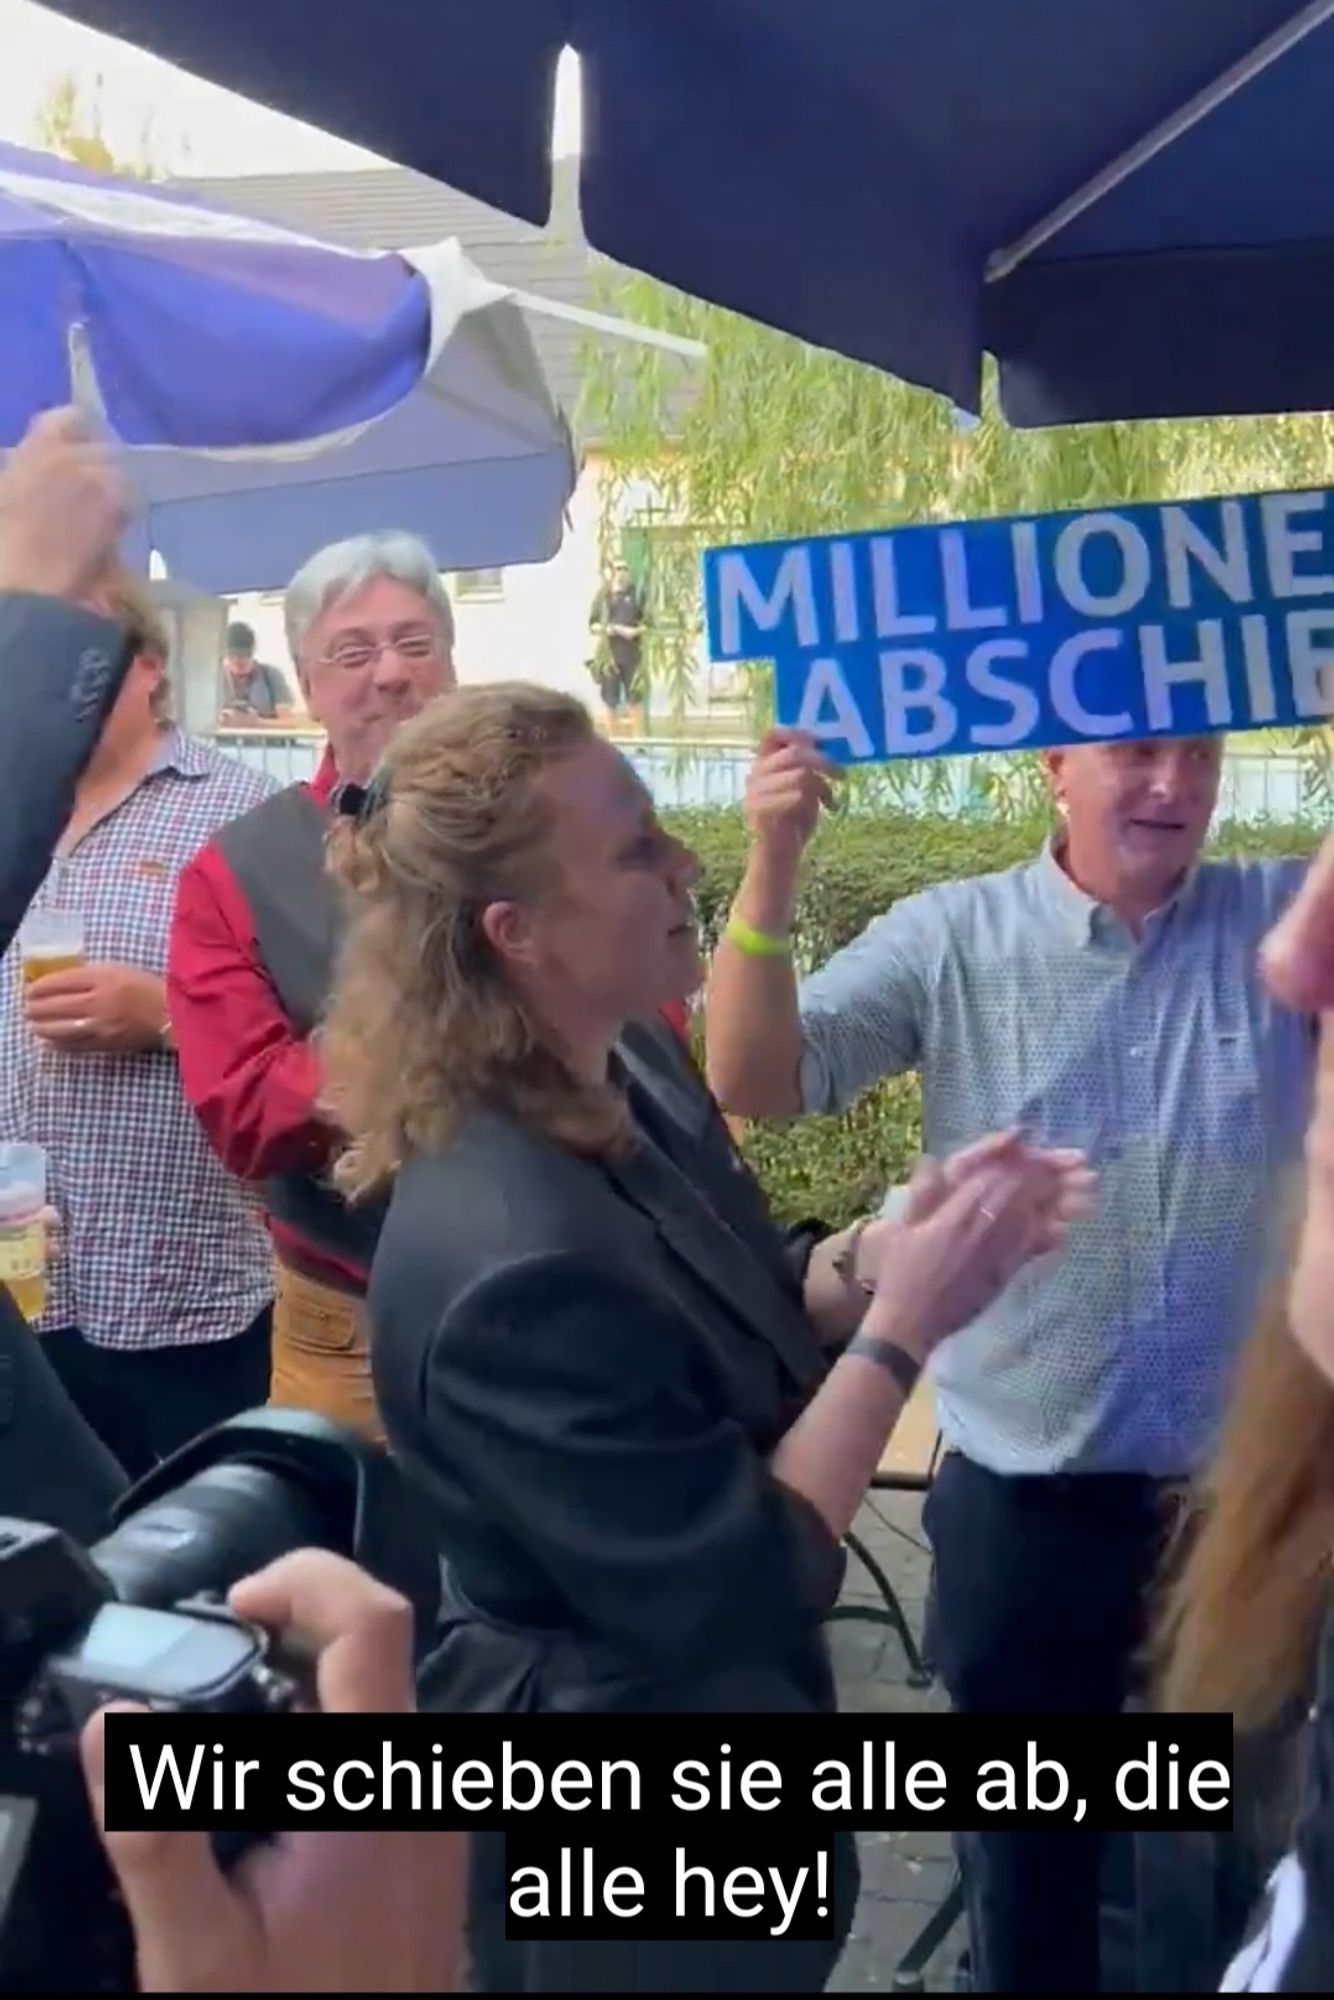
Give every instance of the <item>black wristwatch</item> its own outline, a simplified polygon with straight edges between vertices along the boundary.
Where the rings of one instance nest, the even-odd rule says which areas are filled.
[[[873,1362],[891,1376],[906,1399],[911,1396],[922,1372],[922,1363],[896,1342],[867,1333],[857,1333],[844,1351],[849,1355],[856,1355]]]

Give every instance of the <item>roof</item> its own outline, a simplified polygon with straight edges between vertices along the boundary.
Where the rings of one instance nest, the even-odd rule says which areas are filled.
[[[324,241],[357,249],[411,249],[456,237],[470,260],[495,282],[571,304],[606,311],[597,276],[616,268],[589,247],[579,222],[577,159],[556,161],[552,222],[541,229],[415,172],[393,166],[325,172],[178,179],[171,184],[193,192],[211,206],[269,221]],[[528,321],[552,393],[573,423],[578,409],[582,375],[580,356],[590,341],[620,351],[624,343],[572,325],[533,316]]]

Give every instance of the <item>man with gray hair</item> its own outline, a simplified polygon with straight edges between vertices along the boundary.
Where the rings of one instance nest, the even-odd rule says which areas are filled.
[[[349,1210],[329,1187],[328,1169],[340,1140],[320,1107],[321,1081],[314,1039],[332,983],[342,920],[336,894],[322,864],[326,832],[344,786],[365,786],[397,727],[454,684],[452,611],[434,559],[416,538],[392,531],[356,538],[319,551],[292,580],[285,602],[286,635],[309,712],[327,734],[327,751],[313,781],[280,792],[213,839],[180,878],[168,957],[168,997],[183,1087],[219,1156],[236,1175],[263,1189],[276,1261],[271,1401],[313,1409],[379,1437],[366,1340],[363,1296],[382,1216],[372,1207]]]

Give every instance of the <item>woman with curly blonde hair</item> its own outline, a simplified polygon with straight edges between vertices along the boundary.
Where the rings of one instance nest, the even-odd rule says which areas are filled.
[[[919,1175],[905,1215],[829,1236],[814,1226],[783,1239],[679,1037],[654,1017],[701,982],[691,855],[660,823],[640,779],[574,700],[542,688],[513,685],[462,689],[404,728],[336,845],[355,909],[324,1050],[334,1113],[350,1139],[340,1177],[353,1196],[393,1187],[371,1283],[372,1362],[382,1417],[398,1463],[432,1510],[449,1573],[447,1617],[428,1679],[434,1701],[459,1710],[821,1713],[835,1704],[821,1626],[839,1591],[842,1542],[926,1355],[979,1311],[1031,1257],[1053,1249],[1089,1194],[1080,1156],[1037,1152],[1005,1133]],[[857,1881],[851,1836],[838,1839],[832,1940],[508,1943],[502,1842],[482,1835],[474,1848],[474,1974],[484,1990],[789,1991],[821,1988],[846,1937]]]

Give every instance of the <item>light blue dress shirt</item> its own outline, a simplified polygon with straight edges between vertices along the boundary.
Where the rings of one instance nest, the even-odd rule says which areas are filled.
[[[1313,1068],[1313,1025],[1274,1004],[1256,974],[1257,947],[1302,880],[1305,861],[1201,864],[1136,940],[1111,911],[1079,892],[1047,848],[1036,860],[1001,873],[942,885],[900,902],[801,986],[802,1094],[806,1112],[837,1112],[879,1077],[920,1070],[925,1150],[938,1157],[995,1130],[1019,1124],[1044,1144],[1084,1148],[1101,1176],[1095,1214],[1073,1230],[1066,1248],[1023,1272],[992,1309],[936,1353],[931,1368],[944,1440],[995,1472],[1128,1471],[1172,1477],[1194,1470],[1210,1451],[1235,1360],[1280,1246],[1275,1228],[1300,1161]]]

